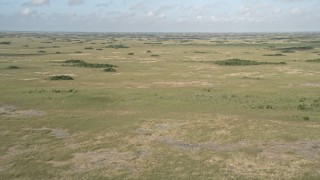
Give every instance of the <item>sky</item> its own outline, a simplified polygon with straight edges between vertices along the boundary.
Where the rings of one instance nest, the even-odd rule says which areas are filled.
[[[0,31],[48,31],[71,32],[297,32],[320,31],[320,0],[0,0]]]

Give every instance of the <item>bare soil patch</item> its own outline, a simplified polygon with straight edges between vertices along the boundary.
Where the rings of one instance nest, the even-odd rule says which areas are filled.
[[[41,116],[46,114],[42,111],[34,110],[18,110],[15,106],[11,105],[3,104],[0,103],[0,115],[8,116],[13,117],[24,117]]]

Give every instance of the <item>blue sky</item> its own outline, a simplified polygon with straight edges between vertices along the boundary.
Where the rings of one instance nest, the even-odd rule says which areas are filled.
[[[79,31],[84,32],[88,31],[93,32],[271,32],[304,31],[320,31],[320,0],[0,0],[0,31]]]

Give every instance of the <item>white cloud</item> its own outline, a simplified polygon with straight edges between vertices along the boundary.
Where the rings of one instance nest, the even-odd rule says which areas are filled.
[[[149,11],[147,15],[149,17],[154,17],[155,15],[153,11]]]
[[[297,15],[302,14],[302,10],[301,10],[298,8],[291,8],[293,9],[289,9],[289,13],[295,15]]]
[[[27,7],[25,8],[21,11],[21,15],[26,16],[32,15],[34,12],[33,10]]]
[[[29,1],[24,3],[21,5],[28,6],[38,6],[49,5],[50,4],[50,0],[31,0]]]
[[[201,20],[203,19],[203,16],[197,16],[196,19]]]
[[[84,0],[69,0],[68,3],[70,6],[74,6],[84,4]]]

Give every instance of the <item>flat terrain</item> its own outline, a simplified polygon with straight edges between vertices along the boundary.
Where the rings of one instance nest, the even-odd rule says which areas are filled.
[[[233,179],[320,179],[320,33],[256,34],[168,34],[74,33],[9,33],[1,32],[0,40],[0,179]]]

